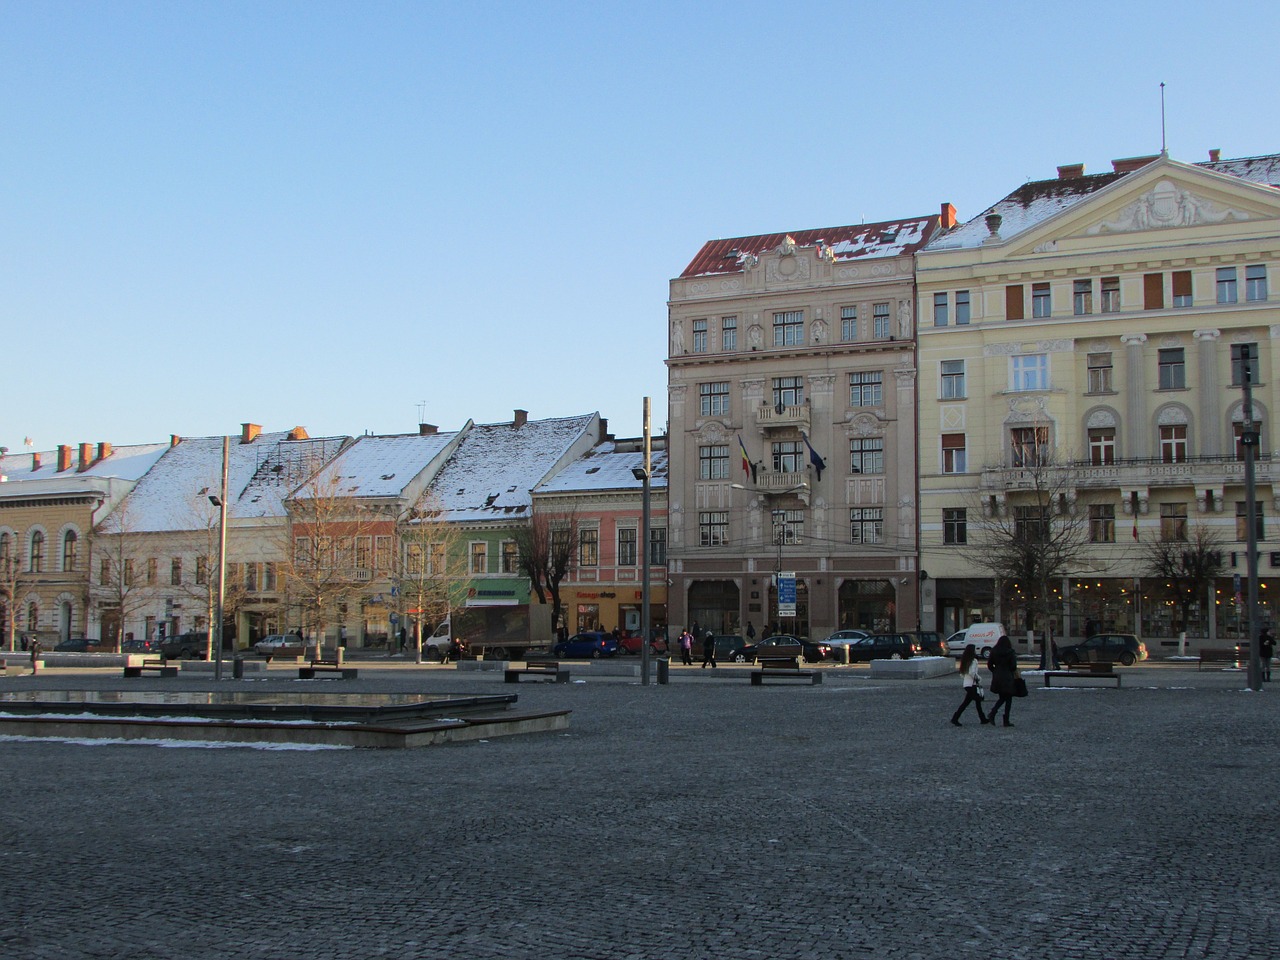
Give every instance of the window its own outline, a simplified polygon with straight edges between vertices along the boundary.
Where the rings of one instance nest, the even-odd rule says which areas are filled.
[[[1216,275],[1217,303],[1222,304],[1233,304],[1237,302],[1237,272],[1235,267],[1217,268]]]
[[[1034,318],[1046,318],[1052,315],[1051,295],[1050,283],[1035,283],[1032,287],[1032,314]]]
[[[597,566],[599,562],[599,545],[598,541],[599,531],[595,528],[582,528],[579,532],[579,565],[584,566]]]
[[[110,580],[110,560],[105,558],[100,561],[99,580],[99,584],[104,586],[108,584]]]
[[[786,407],[803,405],[804,399],[803,377],[779,377],[773,379],[773,395],[775,408],[780,412]]]
[[[844,342],[851,342],[859,339],[857,306],[847,306],[841,308],[841,337]]]
[[[667,535],[665,527],[650,527],[650,547],[648,560],[651,565],[663,566],[667,563],[666,553]]]
[[[196,559],[195,582],[198,585],[204,585],[208,583],[209,567],[208,558],[199,555]]]
[[[1091,542],[1100,543],[1115,543],[1115,509],[1113,504],[1094,504],[1089,506],[1089,538]]]
[[[1236,507],[1236,540],[1244,542],[1248,540],[1248,502],[1237,502]],[[1265,541],[1264,506],[1261,501],[1255,501],[1254,534],[1257,541]]]
[[[773,471],[783,473],[797,473],[804,469],[803,444],[799,441],[777,441],[772,444],[772,455]]]
[[[1246,301],[1264,301],[1268,299],[1267,276],[1265,265],[1251,265],[1246,267]]]
[[[519,554],[517,542],[508,540],[501,543],[501,568],[503,573],[512,574],[519,572]]]
[[[707,352],[707,335],[708,327],[706,319],[700,319],[692,321],[693,338],[693,352],[698,353]]]
[[[182,585],[182,574],[183,562],[181,557],[171,558],[170,585]]]
[[[942,470],[943,474],[961,474],[966,472],[966,442],[964,433],[941,434]]]
[[[1049,451],[1049,430],[1047,426],[1036,427],[1016,428],[1011,429],[1012,466],[1017,467],[1037,467],[1047,462]]]
[[[774,313],[774,346],[798,346],[804,344],[804,316],[803,311],[789,311]]]
[[[729,416],[729,383],[725,382],[699,383],[700,401],[700,416]]]
[[[1160,537],[1163,542],[1181,542],[1187,540],[1187,508],[1185,503],[1166,503],[1161,505],[1160,514]]]
[[[948,293],[935,293],[933,296],[933,322],[936,327],[944,327],[948,325]]]
[[[448,569],[446,563],[446,544],[433,542],[427,545],[426,552],[426,573],[430,576],[442,576],[446,574]],[[553,543],[556,537],[553,531]]]
[[[277,588],[277,570],[276,563],[272,561],[262,563],[262,589],[267,592],[274,592]]]
[[[375,569],[381,571],[389,571],[391,566],[392,537],[385,535],[378,535],[374,537],[375,553],[374,557]]]
[[[1014,538],[1025,542],[1042,543],[1049,539],[1051,523],[1048,508],[1040,505],[1014,507]]]
[[[1023,285],[1006,285],[1006,320],[1019,320],[1024,319],[1024,300]]]
[[[944,399],[962,399],[966,398],[965,375],[965,363],[962,359],[941,361],[940,368],[941,374],[940,397]]]
[[[882,387],[883,376],[882,371],[872,371],[870,372],[854,373],[850,374],[850,406],[883,406]]]
[[[1108,313],[1119,312],[1121,308],[1121,294],[1119,277],[1102,277],[1101,282],[1101,313]]]
[[[78,552],[78,534],[73,530],[67,530],[64,534],[62,556],[62,572],[71,572],[75,570]]]
[[[1048,372],[1048,356],[1044,354],[1028,354],[1011,356],[1011,390],[1018,391],[1047,390],[1049,385]]]
[[[1090,278],[1085,280],[1075,280],[1073,284],[1073,313],[1077,316],[1090,315],[1093,311],[1093,282]]]
[[[699,513],[699,541],[701,546],[722,546],[726,544],[728,539],[728,511],[712,511]]]
[[[729,445],[709,445],[699,447],[699,478],[703,480],[714,480],[727,479],[729,475]]]
[[[1185,356],[1183,348],[1170,348],[1158,350],[1158,385],[1160,389],[1185,389]]]
[[[405,557],[404,564],[406,573],[415,576],[422,575],[424,571],[423,549],[421,544],[415,543],[408,543],[405,547]]]
[[[1233,386],[1241,386],[1244,382],[1244,375],[1247,364],[1250,383],[1255,384],[1259,383],[1259,351],[1256,343],[1237,343],[1231,345],[1231,382]]]
[[[1148,310],[1163,309],[1164,305],[1164,278],[1162,273],[1144,274],[1144,309]]]
[[[1192,275],[1190,271],[1173,271],[1172,279],[1173,307],[1178,308],[1192,307],[1193,302]]]
[[[156,558],[147,558],[145,566],[145,582],[150,585],[156,584],[158,573],[158,566]]]
[[[1245,449],[1241,441],[1244,430],[1244,424],[1236,421],[1233,425],[1233,432],[1235,447],[1235,459],[1240,462],[1244,461],[1245,457],[1244,453]],[[1253,422],[1253,431],[1261,438],[1262,423],[1256,419]],[[1256,455],[1260,451],[1254,451]]]
[[[875,508],[850,508],[851,542],[857,544],[878,544],[884,541],[883,508]]]
[[[1092,353],[1087,355],[1087,391],[1092,394],[1113,392],[1112,371],[1112,353]]]
[[[955,297],[955,321],[956,325],[969,325],[971,314],[970,307],[970,290],[961,290],[956,292]]]
[[[474,542],[470,545],[469,566],[469,570],[471,574],[483,574],[487,573],[487,543],[483,542]]]
[[[891,336],[890,317],[890,305],[887,301],[873,304],[873,339],[887,339]]]
[[[943,536],[945,544],[960,545],[967,543],[967,508],[943,508]]]
[[[1159,432],[1160,454],[1162,464],[1186,463],[1188,454],[1187,443],[1187,426],[1183,424],[1160,425]]]
[[[803,511],[791,509],[779,509],[773,511],[774,533],[774,543],[798,544],[803,542]]]
[[[12,536],[9,532],[0,533],[0,559],[6,560],[10,559],[12,547]]]
[[[242,575],[244,588],[247,593],[254,593],[258,592],[259,580],[259,564],[255,562],[250,562],[243,564]]]
[[[44,570],[44,557],[45,537],[42,531],[36,531],[32,532],[29,543],[28,572],[39,573]]]
[[[726,316],[722,318],[722,339],[721,348],[724,352],[737,350],[737,316]]]
[[[882,437],[850,439],[851,463],[851,474],[882,474],[884,470],[884,458],[883,449],[884,441]]]
[[[134,571],[134,563],[133,559],[124,559],[122,575],[122,585],[130,587],[134,585],[135,580]]]
[[[1089,461],[1092,466],[1114,465],[1115,461],[1115,428],[1092,428],[1088,430]]]
[[[363,535],[355,538],[355,565],[358,570],[371,570],[372,554],[372,536]]]
[[[619,528],[617,532],[617,564],[624,566],[633,566],[637,564],[638,532],[636,528]]]

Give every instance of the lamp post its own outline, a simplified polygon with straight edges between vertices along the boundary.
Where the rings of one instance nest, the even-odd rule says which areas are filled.
[[[779,589],[778,584],[782,570],[782,558],[784,535],[785,510],[776,506],[770,510],[775,529],[775,538],[777,546],[777,557],[775,573],[775,590]],[[756,487],[747,487],[738,483],[729,484],[731,488],[759,494],[769,498],[775,505],[779,498],[795,493],[808,488],[807,480],[788,488],[776,491],[763,489]]]
[[[643,466],[633,469],[633,476],[642,482],[642,525],[639,558],[642,566],[641,655],[641,684],[648,686],[650,681],[651,637],[650,604],[651,574],[650,569],[651,485],[651,439],[650,398],[645,397],[643,403]]]
[[[1262,668],[1259,648],[1258,585],[1256,474],[1255,460],[1261,434],[1254,425],[1252,404],[1251,346],[1243,343],[1240,347],[1240,360],[1242,368],[1241,382],[1243,393],[1243,421],[1240,441],[1244,456],[1244,469],[1246,490],[1247,560],[1247,636],[1249,645],[1248,686],[1254,692],[1262,689]]]
[[[222,466],[220,496],[209,498],[219,509],[218,585],[216,617],[216,628],[211,624],[211,636],[215,637],[216,646],[214,674],[216,681],[222,678],[222,656],[224,612],[226,579],[225,575],[226,555],[226,530],[228,487],[229,437],[224,435],[222,450]]]

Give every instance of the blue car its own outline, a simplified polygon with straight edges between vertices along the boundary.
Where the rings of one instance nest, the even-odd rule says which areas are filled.
[[[591,631],[573,635],[567,640],[555,644],[552,649],[553,655],[558,658],[601,658],[615,655],[618,650],[618,644],[610,633],[599,631]]]

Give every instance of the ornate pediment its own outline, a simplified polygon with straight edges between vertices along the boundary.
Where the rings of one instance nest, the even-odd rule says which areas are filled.
[[[1084,233],[1091,235],[1107,233],[1130,232],[1247,220],[1251,218],[1247,212],[1222,205],[1166,179],[1162,179],[1149,190],[1108,218],[1089,226]]]

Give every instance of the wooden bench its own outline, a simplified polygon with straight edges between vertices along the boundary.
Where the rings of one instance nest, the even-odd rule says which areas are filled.
[[[1116,688],[1120,688],[1122,680],[1121,675],[1115,672],[1113,661],[1090,661],[1072,664],[1068,664],[1066,670],[1052,670],[1044,672],[1045,687],[1050,687],[1052,678],[1056,677],[1061,678],[1092,679],[1110,681],[1114,680]]]
[[[1228,663],[1234,666],[1238,666],[1242,657],[1247,658],[1247,653],[1243,655],[1234,648],[1207,648],[1201,650],[1199,655],[1198,670],[1202,669],[1206,663]]]
[[[162,677],[172,678],[179,676],[179,667],[175,664],[170,664],[163,659],[158,660],[145,660],[137,664],[126,664],[123,669],[123,678],[139,678],[148,672],[156,673]]]
[[[795,656],[768,655],[757,659],[758,669],[751,671],[750,679],[751,685],[762,685],[766,677],[785,680],[802,679],[814,685],[822,683],[822,673],[817,670],[801,670],[799,657]]]
[[[299,679],[314,679],[318,673],[329,673],[338,674],[343,679],[353,679],[358,677],[358,669],[345,666],[337,660],[311,660],[308,665],[299,666]]]
[[[542,677],[551,679],[558,683],[567,683],[570,679],[570,668],[556,660],[535,659],[526,661],[524,668],[517,668],[509,667],[504,670],[504,683],[518,683],[522,676]]]

